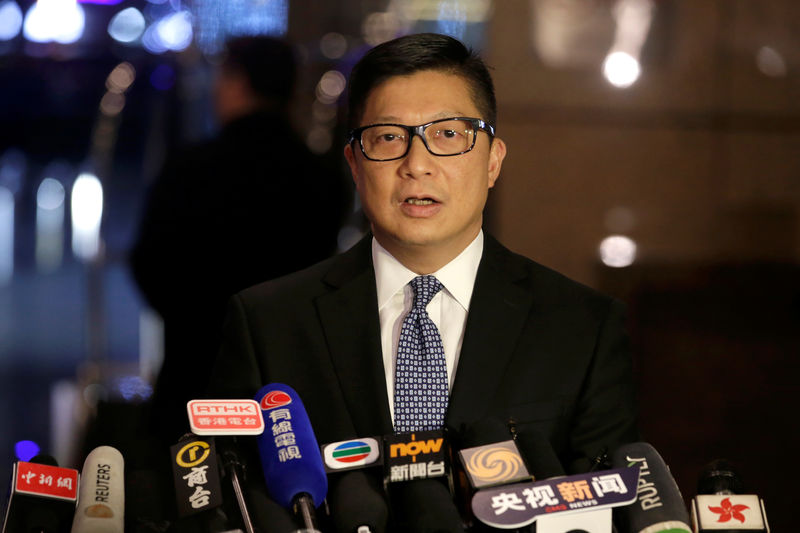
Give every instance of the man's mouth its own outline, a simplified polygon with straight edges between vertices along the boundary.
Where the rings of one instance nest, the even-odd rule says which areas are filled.
[[[424,205],[429,205],[437,202],[429,198],[408,198],[404,201],[413,205],[423,206]]]

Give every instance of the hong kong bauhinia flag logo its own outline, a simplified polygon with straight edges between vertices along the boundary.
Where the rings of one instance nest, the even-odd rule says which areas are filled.
[[[709,510],[714,513],[719,514],[718,522],[728,522],[733,518],[743,523],[745,522],[745,517],[742,513],[743,510],[749,509],[749,506],[741,504],[732,505],[729,498],[726,498],[721,501],[721,507],[708,506]]]

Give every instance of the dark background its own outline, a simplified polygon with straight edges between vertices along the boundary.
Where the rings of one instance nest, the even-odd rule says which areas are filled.
[[[346,72],[369,45],[411,30],[450,32],[480,49],[493,69],[499,102],[498,133],[510,150],[487,211],[488,229],[510,247],[587,284],[617,296],[628,304],[644,437],[662,453],[687,500],[694,495],[697,476],[705,463],[724,456],[740,469],[746,485],[764,497],[774,531],[789,531],[798,444],[798,355],[800,351],[800,45],[800,6],[793,0],[666,0],[630,3],[652,14],[641,49],[642,76],[628,89],[613,88],[602,76],[602,61],[614,42],[615,12],[623,2],[546,0],[455,1],[287,1],[286,36],[296,44],[303,64],[293,114],[297,127],[316,151],[340,159],[343,136],[341,96],[319,97],[318,83],[326,71]],[[147,397],[159,356],[158,326],[131,280],[125,261],[138,223],[144,190],[171,148],[212,134],[216,127],[207,102],[215,55],[199,43],[200,11],[220,4],[208,0],[183,3],[195,16],[195,40],[188,49],[155,54],[140,45],[115,43],[105,30],[112,17],[127,6],[142,9],[149,24],[181,6],[176,2],[125,1],[114,5],[83,4],[87,22],[83,37],[75,44],[29,43],[21,34],[0,44],[0,185],[14,192],[14,274],[0,282],[0,452],[9,459],[0,466],[0,479],[8,479],[16,441],[31,439],[66,466],[81,468],[80,445],[100,406],[112,403],[134,407]],[[88,263],[75,258],[70,249],[69,190],[80,170],[93,167],[104,186],[103,255]],[[57,177],[66,189],[62,259],[48,270],[36,260],[36,190],[47,176]],[[124,61],[137,71],[121,112],[109,118],[99,110],[110,71]],[[610,234],[624,234],[637,244],[636,262],[626,268],[610,268],[599,260],[598,245]],[[324,54],[323,36],[335,32],[345,41],[342,53]],[[356,211],[342,235],[343,248],[364,228]],[[24,170],[11,173],[13,154],[23,154]],[[274,1],[257,3],[262,11],[281,6]],[[18,1],[24,12],[33,2]]]

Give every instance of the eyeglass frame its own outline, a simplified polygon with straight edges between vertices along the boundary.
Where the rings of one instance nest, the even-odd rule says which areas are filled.
[[[471,151],[474,147],[478,136],[476,132],[469,147],[465,150],[454,154],[435,154],[428,145],[424,132],[430,126],[437,123],[456,120],[466,121],[470,122],[475,130],[486,132],[489,136],[491,141],[495,136],[495,127],[481,119],[472,117],[449,117],[435,120],[424,124],[415,126],[393,123],[383,123],[371,124],[353,129],[349,131],[347,145],[351,145],[354,142],[358,141],[361,152],[367,160],[381,162],[398,160],[406,157],[410,149],[415,135],[420,137],[427,151],[431,154],[438,157],[444,157],[457,156]],[[375,159],[368,156],[363,145],[362,134],[366,129],[378,126],[392,126],[400,128],[408,132],[409,136],[405,151],[399,156],[387,159]]]

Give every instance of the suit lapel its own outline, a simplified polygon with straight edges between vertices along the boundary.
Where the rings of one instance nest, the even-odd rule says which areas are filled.
[[[499,386],[520,334],[528,316],[533,298],[532,293],[515,283],[528,275],[511,253],[490,236],[485,234],[484,252],[478,270],[453,388],[448,409],[447,426],[457,430],[465,424],[479,419]]]
[[[391,433],[392,429],[380,343],[380,332],[374,271],[371,260],[371,234],[367,236],[343,256],[322,280],[331,287],[331,291],[317,299],[316,304],[322,326],[325,333],[339,385],[351,416],[357,437]]]

